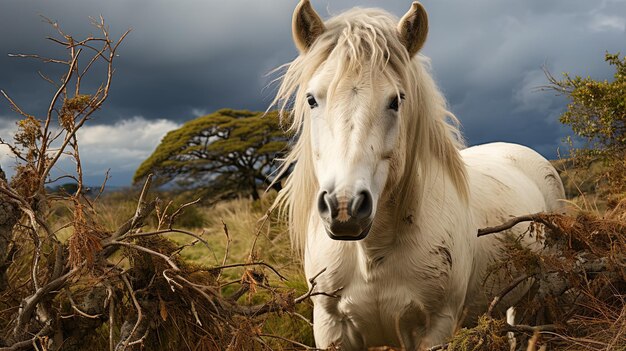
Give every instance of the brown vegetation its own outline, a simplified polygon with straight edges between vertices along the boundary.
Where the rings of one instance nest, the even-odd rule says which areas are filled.
[[[35,58],[65,66],[66,70],[59,83],[46,79],[57,87],[45,117],[39,119],[26,113],[2,91],[12,107],[21,117],[14,143],[5,142],[20,162],[10,182],[2,173],[0,179],[0,350],[84,350],[86,344],[95,349],[123,350],[137,348],[206,350],[292,348],[299,343],[265,333],[263,327],[268,313],[295,314],[297,305],[318,292],[306,291],[300,297],[282,282],[286,279],[269,264],[257,259],[253,244],[244,263],[227,264],[231,238],[225,223],[223,229],[228,243],[221,264],[208,266],[188,263],[179,255],[184,248],[200,245],[209,246],[202,234],[177,228],[175,220],[198,201],[187,202],[176,208],[150,195],[151,176],[147,179],[137,201],[134,213],[122,224],[112,227],[103,221],[98,209],[102,191],[94,198],[85,195],[77,132],[108,97],[117,50],[127,33],[116,41],[111,39],[103,20],[93,21],[101,36],[77,40],[62,31],[58,25],[50,21],[60,37],[50,39],[67,49],[68,59],[51,59],[30,55],[15,55]],[[61,176],[77,183],[75,193],[48,193],[46,185],[56,180],[50,178],[52,168],[62,155],[71,157],[76,164],[75,173]],[[89,74],[97,63],[105,66],[103,82],[94,92],[86,94],[80,83],[94,77]],[[185,235],[193,240],[179,245],[164,236],[172,234]],[[241,272],[236,280],[228,272],[237,269]],[[155,215],[153,226],[147,230],[148,218]],[[256,236],[266,227],[264,221],[258,225]]]
[[[472,329],[459,331],[449,343],[435,347],[430,350],[498,350],[509,349],[511,341],[504,336],[512,331],[517,347],[528,350],[543,350],[547,348],[562,350],[624,350],[626,346],[626,199],[602,215],[596,212],[578,211],[574,215],[556,214],[536,214],[517,217],[497,227],[480,229],[478,235],[488,235],[505,230],[519,223],[532,221],[531,231],[546,242],[546,249],[538,254],[521,246],[515,238],[507,239],[510,258],[496,269],[507,269],[511,272],[518,272],[518,276],[511,276],[512,284],[496,295],[487,312],[479,321],[478,326]],[[530,281],[533,286],[520,305],[516,307],[516,323],[506,323],[503,316],[494,316],[497,304],[518,285]]]

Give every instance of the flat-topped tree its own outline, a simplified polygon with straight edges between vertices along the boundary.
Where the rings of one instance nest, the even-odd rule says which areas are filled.
[[[136,183],[141,182],[148,174],[154,173],[158,182],[162,184],[174,181],[188,187],[200,187],[207,188],[213,196],[222,198],[245,194],[255,199],[259,198],[258,188],[271,185],[271,176],[276,167],[274,160],[287,147],[288,137],[280,128],[276,112],[265,113],[241,110],[223,109],[211,114],[197,118],[170,132],[165,136],[150,157],[143,162],[137,170],[132,181]],[[274,186],[280,188],[278,183]]]

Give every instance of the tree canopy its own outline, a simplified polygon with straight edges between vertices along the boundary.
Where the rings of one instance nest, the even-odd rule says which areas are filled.
[[[214,197],[224,198],[240,194],[248,194],[255,199],[259,198],[258,190],[260,186],[270,186],[272,173],[277,167],[275,160],[287,146],[288,137],[280,128],[276,112],[263,113],[242,110],[222,109],[214,113],[197,118],[186,123],[181,127],[168,133],[162,140],[150,157],[143,162],[137,170],[133,178],[134,183],[142,181],[148,174],[153,173],[161,184],[175,181],[180,185],[190,187],[201,186],[208,189]]]
[[[612,80],[595,80],[590,77],[573,76],[564,73],[561,81],[548,74],[552,88],[569,98],[567,109],[560,117],[561,122],[571,127],[574,133],[585,141],[585,145],[577,149],[576,156],[588,156],[606,161],[613,169],[608,179],[620,188],[626,187],[626,179],[622,171],[626,170],[626,57],[620,58],[620,54],[605,54],[605,61],[616,69]]]

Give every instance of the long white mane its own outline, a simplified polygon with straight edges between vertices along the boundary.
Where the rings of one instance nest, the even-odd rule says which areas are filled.
[[[399,184],[393,189],[386,187],[385,192],[403,209],[417,211],[424,188],[429,186],[420,181],[421,175],[439,171],[442,176],[447,175],[464,201],[468,199],[468,190],[465,167],[458,151],[464,144],[458,128],[458,120],[448,109],[444,98],[431,77],[429,59],[417,54],[412,60],[398,37],[397,27],[398,19],[381,10],[356,8],[335,17],[325,23],[326,29],[310,49],[279,69],[285,70],[278,92],[272,105],[279,108],[282,121],[290,124],[290,131],[295,133],[297,141],[286,157],[278,174],[286,173],[293,163],[294,167],[274,205],[282,207],[282,213],[288,213],[292,246],[302,253],[309,220],[319,186],[313,172],[310,125],[308,121],[310,109],[306,103],[306,85],[319,67],[329,59],[331,52],[336,60],[337,73],[331,82],[328,94],[332,96],[334,90],[345,74],[359,71],[368,65],[373,70],[382,71],[387,78],[399,77],[407,102],[400,117],[400,144],[404,147],[392,160],[388,184]]]

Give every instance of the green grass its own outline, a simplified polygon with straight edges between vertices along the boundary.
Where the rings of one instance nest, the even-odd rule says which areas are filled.
[[[267,200],[254,203],[249,200],[240,199],[223,202],[211,208],[202,208],[205,219],[205,224],[202,229],[196,227],[195,232],[202,231],[210,249],[200,244],[185,248],[180,254],[189,262],[210,266],[220,266],[224,260],[228,239],[228,255],[225,260],[225,264],[236,264],[253,260],[267,262],[288,279],[284,283],[268,269],[264,269],[270,285],[283,287],[285,291],[291,289],[295,290],[297,296],[303,294],[308,290],[300,261],[292,254],[287,227],[272,216],[263,222],[263,218],[269,205]],[[312,328],[300,318],[294,315],[283,315],[269,315],[264,325],[264,333],[276,335],[313,346]],[[243,268],[231,268],[223,271],[225,280],[237,280],[243,275]],[[312,313],[310,302],[296,307],[296,312],[311,320]],[[169,238],[180,244],[186,244],[194,240],[185,234],[170,234]],[[251,300],[258,303],[267,297],[262,293]],[[271,344],[277,345],[278,340],[266,340]],[[224,224],[228,230],[229,236],[224,232]],[[245,296],[240,300],[245,301]]]

